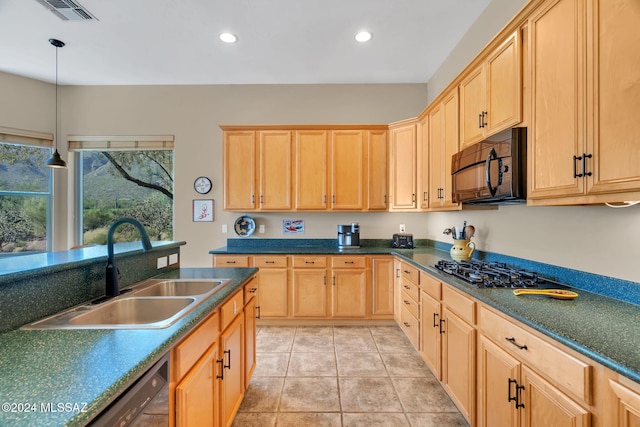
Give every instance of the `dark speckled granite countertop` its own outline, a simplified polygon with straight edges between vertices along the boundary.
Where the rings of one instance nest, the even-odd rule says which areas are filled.
[[[377,254],[391,254],[396,255],[470,295],[480,301],[514,318],[611,369],[640,383],[640,306],[588,290],[617,287],[610,292],[618,292],[620,287],[633,288],[636,292],[640,291],[640,284],[613,280],[604,276],[589,275],[586,284],[582,273],[562,268],[561,277],[550,277],[571,285],[580,296],[574,300],[561,300],[538,296],[517,297],[508,289],[481,289],[449,275],[443,273],[433,267],[438,260],[450,258],[447,245],[440,247],[432,246],[418,247],[412,250],[398,250],[383,246],[363,247],[357,250],[339,251],[335,245],[328,242],[325,247],[310,247],[297,245],[289,239],[287,245],[262,248],[251,247],[253,243],[248,245],[233,245],[209,251],[213,254],[247,254],[256,253],[301,254],[319,254],[336,255],[349,253],[366,255]],[[502,259],[497,255],[486,255],[491,261]],[[556,273],[557,267],[548,266],[548,274]],[[519,260],[503,256],[511,263]]]
[[[234,269],[182,269],[162,275],[166,278],[231,278],[232,282],[168,328],[153,330],[16,330],[0,334],[0,402],[3,406],[0,412],[0,426],[84,426],[167,352],[198,323],[245,283],[257,270],[252,268]],[[69,404],[67,412],[65,404]]]

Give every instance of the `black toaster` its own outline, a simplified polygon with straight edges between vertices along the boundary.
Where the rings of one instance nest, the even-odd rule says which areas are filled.
[[[407,249],[414,249],[413,238],[413,234],[393,234],[392,243],[392,248]]]

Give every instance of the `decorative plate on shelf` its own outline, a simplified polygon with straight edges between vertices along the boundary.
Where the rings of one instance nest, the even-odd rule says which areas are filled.
[[[250,216],[244,215],[236,219],[234,226],[234,230],[237,235],[241,237],[246,237],[250,236],[254,233],[255,229],[255,222]]]

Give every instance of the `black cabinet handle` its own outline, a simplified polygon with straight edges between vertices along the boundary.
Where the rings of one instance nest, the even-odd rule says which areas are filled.
[[[225,365],[223,361],[223,367],[224,368],[231,369],[231,349],[227,349],[229,350],[224,350],[224,354],[226,355],[228,355],[228,364]],[[224,355],[223,356],[223,360],[224,360]]]
[[[444,335],[445,331],[443,326],[445,322],[445,319],[441,319],[439,323],[439,333]]]
[[[260,306],[256,306],[256,308],[257,314],[256,319],[260,319],[261,317],[261,315]]]
[[[478,116],[478,122],[479,128],[480,128],[484,127],[482,125],[482,116],[481,112]]]
[[[526,406],[520,402],[520,392],[526,388],[518,384],[516,380],[509,378],[508,381],[508,402],[514,401],[516,409],[523,408]],[[515,384],[515,393],[512,397],[511,391],[512,389],[511,385]]]
[[[221,364],[220,375],[216,375],[216,379],[219,379],[224,380],[224,362],[223,364],[224,356],[223,359],[216,359],[216,363],[220,363]]]
[[[527,345],[521,345],[517,343],[515,338],[513,337],[505,337],[506,340],[517,347],[521,350],[526,350],[528,349]]]
[[[265,264],[275,264],[275,261],[265,261]]]
[[[586,164],[587,158],[592,158],[593,156],[594,155],[590,154],[583,153],[582,159],[582,163],[583,175],[586,176],[592,176],[592,172],[587,172],[587,166]]]
[[[404,322],[405,327],[410,327],[411,326],[408,322]]]
[[[424,191],[426,192],[423,192],[423,201],[427,201],[428,199],[428,192]]]
[[[575,156],[574,154],[573,158],[574,162],[574,178],[579,178],[583,176],[583,174],[578,174],[577,171],[577,161],[582,160],[582,156]]]
[[[433,327],[439,327],[440,324],[439,323],[437,320],[438,316],[438,313],[433,313]]]
[[[408,300],[404,300],[404,302],[406,305],[410,305],[411,304]]]
[[[315,261],[305,261],[305,264],[315,264]]]

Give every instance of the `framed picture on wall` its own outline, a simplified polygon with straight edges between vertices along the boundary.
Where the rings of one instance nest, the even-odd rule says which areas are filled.
[[[192,207],[193,222],[214,222],[214,200],[210,200],[193,200]]]

